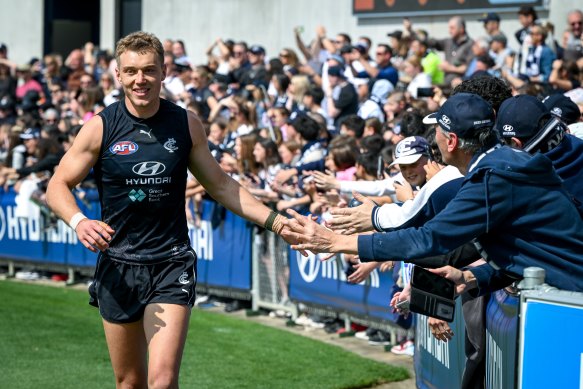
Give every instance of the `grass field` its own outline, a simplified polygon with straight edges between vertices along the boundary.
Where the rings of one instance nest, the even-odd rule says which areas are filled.
[[[339,348],[283,331],[225,315],[194,309],[181,371],[181,388],[358,388],[408,378],[407,370],[362,358]],[[113,376],[98,312],[87,304],[88,293],[78,290],[0,280],[0,388],[84,388],[114,388]]]

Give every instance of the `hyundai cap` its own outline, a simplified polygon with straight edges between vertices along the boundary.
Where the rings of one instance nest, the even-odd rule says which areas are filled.
[[[551,114],[555,116],[564,122],[568,125],[580,121],[581,113],[578,106],[574,103],[572,99],[562,94],[554,94],[549,96],[548,96],[542,101],[545,106],[549,109]]]
[[[495,128],[503,138],[507,138],[516,137],[525,140],[529,139],[538,133],[539,129],[539,121],[544,118],[550,118],[551,114],[548,108],[534,96],[528,95],[517,95],[505,100],[501,105],[497,116]]]
[[[418,136],[410,136],[400,141],[397,145],[395,151],[395,160],[389,165],[391,166],[399,164],[406,165],[412,164],[418,161],[423,156],[430,157],[430,146],[425,138]]]
[[[441,106],[440,110],[427,116],[423,120],[423,124],[437,124],[446,131],[455,133],[460,138],[470,138],[474,135],[474,130],[486,127],[490,127],[494,125],[495,116],[494,111],[489,103],[481,97],[475,94],[467,93],[459,93],[452,96]]]

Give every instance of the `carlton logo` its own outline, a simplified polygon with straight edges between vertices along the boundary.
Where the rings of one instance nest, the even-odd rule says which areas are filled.
[[[147,161],[149,162],[144,162],[134,165],[132,169],[133,172],[141,176],[155,176],[160,174],[164,172],[166,168],[164,164],[160,162],[154,161]]]
[[[137,144],[133,142],[129,141],[121,141],[114,144],[110,147],[110,152],[117,155],[129,155],[135,153],[138,149],[139,148]]]

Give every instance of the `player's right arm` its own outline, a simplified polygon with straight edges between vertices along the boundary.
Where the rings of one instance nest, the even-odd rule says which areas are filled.
[[[48,185],[46,196],[48,205],[60,218],[69,223],[75,214],[81,213],[74,196],[71,190],[85,178],[98,159],[101,147],[103,132],[103,123],[101,117],[95,116],[82,127],[72,146],[63,157]],[[83,219],[77,225],[75,230],[81,243],[93,252],[106,249],[114,231],[104,223],[95,220]]]

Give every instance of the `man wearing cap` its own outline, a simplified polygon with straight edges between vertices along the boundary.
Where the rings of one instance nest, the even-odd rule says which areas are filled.
[[[326,103],[327,113],[329,117],[334,118],[334,125],[338,131],[340,128],[340,124],[343,118],[349,115],[358,113],[358,95],[354,86],[346,80],[343,68],[339,66],[330,66],[328,69],[329,91],[326,95]]]
[[[269,84],[269,77],[265,65],[265,49],[259,45],[253,45],[249,48],[248,55],[248,59],[251,66],[247,70],[241,77],[240,81],[241,87],[248,86],[246,85],[262,86],[266,88]]]
[[[574,103],[572,99],[562,94],[555,94],[546,97],[542,102],[550,112],[554,116],[562,120],[565,124],[570,125],[582,121],[582,115],[578,105]]]
[[[504,36],[503,32],[501,32],[500,27],[500,18],[498,14],[493,12],[489,12],[484,14],[482,18],[478,19],[478,21],[483,22],[485,31],[490,39],[496,35],[500,35]]]
[[[366,57],[362,55],[358,52],[354,53],[354,59],[360,62],[365,71],[357,73],[356,77],[361,78],[370,78],[385,79],[391,82],[395,86],[397,85],[399,76],[397,70],[392,65],[391,61],[392,53],[390,47],[385,44],[378,44],[376,50],[375,55],[376,67],[371,64]]]
[[[560,105],[555,102],[563,100],[554,96],[561,96],[573,104],[578,111],[577,106],[567,97],[560,95],[554,95],[546,98],[544,105],[536,97],[528,95],[516,95],[502,103],[496,119],[496,128],[506,142],[513,147],[525,150],[531,154],[542,153],[551,160],[554,168],[563,182],[565,189],[579,201],[583,204],[583,141],[567,132],[567,126],[563,119],[567,113],[567,108],[563,111]],[[549,111],[549,106],[554,107]]]
[[[482,257],[501,272],[517,279],[521,278],[525,267],[536,266],[546,269],[546,283],[559,288],[574,291],[583,291],[583,220],[578,209],[566,192],[549,159],[540,153],[532,156],[525,152],[500,145],[494,127],[494,112],[489,104],[477,95],[461,93],[449,98],[437,113],[429,116],[437,122],[436,141],[445,162],[458,168],[465,178],[458,193],[445,209],[420,228],[409,228],[391,232],[368,235],[350,236],[339,235],[292,211],[294,218],[286,223],[291,228],[288,237],[303,242],[291,248],[316,252],[340,252],[358,254],[362,262],[399,260],[405,258],[413,264],[419,258],[445,253],[475,239],[480,246]],[[480,267],[462,271],[446,267],[431,271],[454,280],[460,292],[478,287],[491,290],[493,273]]]

